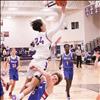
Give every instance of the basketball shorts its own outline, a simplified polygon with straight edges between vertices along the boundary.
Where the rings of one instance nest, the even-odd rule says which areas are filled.
[[[18,72],[16,72],[12,70],[9,71],[9,76],[10,80],[14,80],[15,81],[19,80]]]
[[[72,80],[73,78],[73,68],[69,68],[71,69],[65,69],[64,72],[64,78],[67,79]]]
[[[27,78],[32,78],[35,74],[36,76],[38,72],[32,70],[29,68],[33,66],[39,68],[43,70],[47,67],[47,60],[37,60],[33,59],[33,61],[32,59],[28,67],[27,72]]]
[[[0,79],[0,96],[4,96],[2,95],[4,94],[2,84]]]

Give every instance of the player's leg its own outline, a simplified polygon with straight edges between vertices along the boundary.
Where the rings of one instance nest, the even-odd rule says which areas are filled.
[[[10,82],[7,82],[6,90],[8,90],[11,85],[12,85],[13,79],[13,75],[12,71],[9,71],[9,78]]]
[[[73,76],[73,69],[71,70],[70,68],[68,72],[67,70],[65,74],[64,72],[66,84],[66,89],[67,99],[69,100],[70,98],[70,90],[72,82]]]
[[[77,60],[76,63],[78,69],[79,61],[79,57],[77,55]]]
[[[15,73],[14,72],[10,81],[10,87],[11,85],[10,89],[9,96],[12,97],[12,93],[15,87],[16,81],[20,80],[19,79],[18,72]]]
[[[31,60],[31,61],[28,67],[27,72],[27,76],[24,84],[20,91],[20,93],[24,91],[25,88],[26,90],[26,87],[27,89],[26,84],[32,80],[33,74],[34,73],[30,68],[33,64],[34,66],[34,60]]]
[[[4,95],[2,95],[1,97],[0,95],[0,100],[4,100]]]
[[[70,97],[69,90],[69,83],[67,78],[65,79],[66,83],[66,89],[67,97]]]
[[[68,86],[69,92],[70,92],[71,84],[72,84],[72,80],[70,79],[68,79]],[[70,94],[70,93],[69,93],[69,94]]]
[[[26,87],[21,93],[16,96],[16,99],[19,100],[23,98],[33,90],[39,85],[41,79],[41,75],[36,75],[32,78],[31,82],[28,82],[25,87]]]
[[[82,68],[82,65],[81,67],[82,63],[82,57],[80,55],[80,68]]]
[[[27,89],[26,84],[32,80],[33,74],[34,72],[29,68],[31,67],[28,67],[27,72],[27,76],[24,84],[20,91],[20,93],[24,91],[24,90],[26,87]],[[28,65],[31,66],[32,64],[32,60],[31,63]]]
[[[32,78],[29,78],[27,77],[23,86],[21,90],[20,89],[20,93],[24,91],[24,90],[26,87],[27,89],[26,84],[32,80]]]
[[[67,97],[69,97],[69,93],[68,84],[68,78],[69,76],[68,71],[64,70],[64,75],[66,83],[66,93]]]
[[[7,83],[10,85],[9,97],[11,98],[12,97],[12,93],[15,86],[15,81],[11,79],[10,82],[11,83]]]
[[[24,95],[27,95],[28,94],[33,90],[39,85],[40,81],[37,77],[33,77],[30,83],[27,83],[26,86],[27,87],[23,92]]]
[[[2,84],[0,79],[0,100],[4,100],[4,94]]]
[[[66,81],[66,88],[67,100],[70,100],[70,89],[72,81],[73,80],[65,79]]]

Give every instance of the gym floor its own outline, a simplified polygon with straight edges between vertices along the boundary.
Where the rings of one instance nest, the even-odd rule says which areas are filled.
[[[74,65],[74,76],[71,89],[70,93],[71,97],[71,100],[96,100],[96,98],[99,92],[100,86],[100,68],[97,68],[92,65],[82,65],[82,68],[76,68],[76,65]],[[47,100],[66,100],[65,83],[64,78],[63,80],[59,85],[54,88],[54,92],[49,96]],[[19,73],[19,80],[16,84],[13,94],[15,94],[19,92],[25,81],[26,75],[26,69],[30,61],[22,61],[22,65],[21,69]],[[49,63],[47,71],[51,73],[57,71],[62,73],[62,69],[61,72],[58,68],[59,61],[49,61]],[[8,94],[9,92],[4,90],[5,94],[4,97],[6,98],[3,100],[10,100],[8,96]],[[5,81],[9,81],[9,75],[7,75],[3,77]],[[27,95],[23,100],[27,100],[27,96],[28,97]]]

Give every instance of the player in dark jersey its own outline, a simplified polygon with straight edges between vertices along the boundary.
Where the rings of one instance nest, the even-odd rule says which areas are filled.
[[[73,56],[69,49],[69,45],[67,44],[65,44],[64,47],[65,53],[61,56],[60,67],[59,67],[61,70],[61,65],[63,65],[64,79],[65,77],[66,83],[66,88],[67,96],[68,100],[70,100],[70,88],[72,83],[73,75]]]
[[[7,87],[6,90],[8,90],[9,89],[9,85],[10,87],[11,85],[9,95],[10,98],[12,95],[12,93],[14,89],[16,81],[18,81],[19,77],[18,76],[18,71],[20,64],[20,59],[16,54],[16,49],[14,48],[12,48],[10,53],[10,57],[7,58],[7,60],[4,65],[6,69],[9,63],[9,77],[10,81],[11,82],[7,83]]]

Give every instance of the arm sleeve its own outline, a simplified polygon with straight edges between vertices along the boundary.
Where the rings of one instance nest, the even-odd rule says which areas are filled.
[[[65,18],[65,13],[62,13],[62,15],[60,19],[59,23],[56,23],[59,25],[55,26],[54,27],[54,28],[47,33],[47,37],[51,40],[54,34],[56,34],[56,33],[60,28],[62,25]]]

